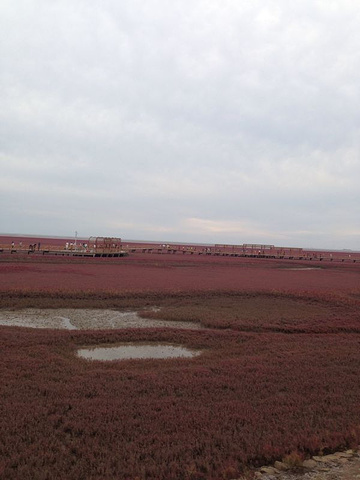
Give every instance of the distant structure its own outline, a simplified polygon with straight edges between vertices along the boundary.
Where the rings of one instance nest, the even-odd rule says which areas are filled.
[[[117,237],[90,237],[88,243],[88,249],[92,252],[96,254],[103,254],[107,255],[112,254],[119,254],[122,250],[122,239]]]

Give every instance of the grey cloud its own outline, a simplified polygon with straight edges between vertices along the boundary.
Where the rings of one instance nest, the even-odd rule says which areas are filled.
[[[333,245],[356,248],[360,239],[355,232],[347,238],[336,233],[340,222],[344,231],[354,232],[352,225],[358,216],[359,140],[359,93],[360,9],[351,1],[319,1],[288,2],[284,0],[243,2],[234,1],[200,0],[185,2],[91,0],[46,2],[42,0],[11,2],[2,2],[0,26],[2,66],[0,74],[0,100],[2,187],[6,194],[0,213],[3,229],[16,232],[31,225],[40,233],[67,233],[67,229],[102,230],[115,235],[124,226],[121,236],[157,238],[163,234],[190,239],[192,232],[186,219],[198,217],[200,226],[193,241],[221,237],[223,227],[224,242],[237,236],[230,231],[244,220],[249,229],[247,238],[256,235],[284,237],[293,243],[310,241],[315,245],[324,241],[323,225]],[[20,192],[35,208],[23,216]],[[71,216],[63,219],[60,208],[71,208]],[[43,221],[51,215],[43,203],[52,207],[52,222]],[[244,229],[239,226],[239,235],[246,236]]]

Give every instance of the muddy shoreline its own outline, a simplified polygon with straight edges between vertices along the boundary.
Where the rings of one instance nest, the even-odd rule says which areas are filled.
[[[158,320],[141,317],[137,311],[119,311],[108,309],[46,309],[29,308],[21,310],[0,310],[0,325],[33,328],[64,329],[69,330],[98,330],[102,329],[149,328],[166,328],[189,329],[198,329],[202,328],[199,323]]]

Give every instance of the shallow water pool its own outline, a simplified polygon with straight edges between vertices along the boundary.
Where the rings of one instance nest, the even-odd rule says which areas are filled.
[[[103,347],[85,348],[78,350],[78,355],[83,358],[91,360],[97,360],[106,361],[132,359],[155,359],[178,358],[190,358],[198,355],[202,352],[188,349],[182,346],[178,346],[163,344],[124,344],[111,347]]]

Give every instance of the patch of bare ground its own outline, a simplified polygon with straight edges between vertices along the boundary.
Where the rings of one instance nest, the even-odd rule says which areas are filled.
[[[28,308],[20,310],[0,310],[0,325],[34,328],[64,329],[73,330],[88,330],[113,329],[136,328],[168,328],[197,329],[201,328],[200,323],[181,321],[170,321],[148,318],[140,316],[137,311],[119,311],[108,309],[44,309]],[[147,311],[151,312],[155,308]]]
[[[340,451],[333,454],[318,456],[314,456],[310,459],[305,460],[301,462],[295,467],[285,461],[281,462],[276,462],[271,466],[264,466],[255,472],[253,478],[260,480],[355,480],[360,479],[360,449],[354,450]]]

